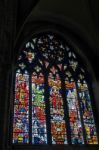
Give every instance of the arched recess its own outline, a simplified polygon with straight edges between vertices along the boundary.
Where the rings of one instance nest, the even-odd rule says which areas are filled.
[[[27,83],[28,95],[28,102],[26,111],[27,113],[26,121],[24,124],[21,119],[21,124],[17,129],[22,128],[23,123],[23,130],[19,136],[12,136],[12,145],[20,145],[28,144],[26,145],[43,144],[64,144],[71,145],[78,144],[76,145],[82,144],[86,145],[94,144],[98,144],[98,138],[96,128],[96,123],[93,114],[92,105],[91,100],[93,99],[87,86],[91,87],[90,80],[91,78],[88,79],[89,73],[86,68],[86,64],[83,64],[84,60],[80,60],[80,55],[76,49],[77,47],[68,40],[66,42],[65,36],[60,35],[55,32],[44,31],[41,33],[39,33],[32,36],[23,45],[20,50],[18,59],[17,60],[17,68],[21,69],[22,74],[20,75],[24,76],[24,74],[29,75]],[[13,122],[12,121],[13,134],[16,133],[15,130],[18,121],[20,124],[18,117],[14,117]],[[16,115],[15,109],[16,105],[15,106],[16,98],[14,98],[14,116]],[[27,131],[27,135],[24,134],[25,127]],[[21,73],[18,71],[16,71],[16,76]],[[23,117],[19,112],[18,114]],[[17,81],[21,83],[21,80]],[[16,89],[15,91],[15,97],[16,95]],[[17,99],[21,100],[21,97]],[[26,89],[26,83],[25,86]],[[25,103],[25,97],[24,100]]]

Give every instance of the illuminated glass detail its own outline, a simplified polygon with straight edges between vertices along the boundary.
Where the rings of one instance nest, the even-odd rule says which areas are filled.
[[[89,84],[87,84],[88,80],[85,76],[91,76],[87,72],[83,64],[80,60],[78,55],[72,46],[67,42],[57,35],[45,33],[39,34],[35,37],[31,39],[26,43],[25,43],[20,51],[17,61],[15,76],[14,98],[12,132],[12,144],[25,144],[30,145],[39,144],[37,145],[46,144],[71,144],[75,145],[88,144],[98,144],[98,137],[96,131],[96,127],[92,107],[91,100],[94,103],[93,97],[90,95]]]
[[[46,144],[47,142],[47,137],[46,122],[45,106],[44,93],[44,77],[42,73],[39,73],[38,75],[34,73],[33,75],[32,73],[32,143],[35,144]]]
[[[55,68],[54,66],[51,70],[51,72],[49,74],[48,83],[49,81],[49,85],[50,99],[49,97],[50,103],[50,107],[51,123],[51,130],[52,140],[52,144],[67,144],[66,128],[66,125],[64,117],[63,99],[62,96],[61,81],[58,73],[56,69]]]
[[[58,63],[58,62],[62,62],[62,61],[64,57],[64,52],[65,48],[63,42],[62,42],[57,38],[53,35],[49,35],[51,34],[47,35],[46,33],[46,35],[39,37],[37,42],[37,46],[39,51],[42,55],[43,58],[48,61],[54,61]]]
[[[84,125],[86,137],[86,143],[89,144],[98,144],[98,142],[96,130],[94,119],[93,114],[91,103],[89,92],[87,84],[85,80],[84,79],[82,83],[81,84],[80,79],[77,84],[78,84],[79,94],[81,106],[81,110],[82,112]]]
[[[65,81],[66,91],[67,100],[68,104],[69,114],[70,125],[71,133],[71,140],[72,144],[84,144],[83,134],[82,123],[81,124],[80,110],[78,100],[76,87],[75,83],[73,79],[70,80],[72,81],[67,80]]]
[[[16,72],[16,76],[15,93],[14,110],[13,127],[13,143],[29,143],[29,76],[27,72],[26,71],[23,75],[20,71],[20,70]]]

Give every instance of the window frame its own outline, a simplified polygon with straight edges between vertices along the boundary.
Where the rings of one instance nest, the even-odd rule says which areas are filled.
[[[93,99],[94,95],[93,95],[93,92],[92,89],[90,87],[92,87],[90,85],[93,83],[90,83],[90,84],[88,83],[89,84],[89,88],[90,89],[89,91]],[[95,120],[96,129],[97,129],[96,119],[94,114],[94,120]],[[21,145],[21,144],[19,144],[17,145],[17,144],[14,144],[14,145],[12,144],[14,146],[15,145],[15,146],[18,146],[19,145],[19,146],[22,146],[23,144]],[[35,146],[30,144],[30,148],[31,146]],[[74,48],[76,52],[76,48],[75,48],[76,46]],[[93,106],[96,106],[92,104],[92,108]],[[75,44],[73,43],[72,44],[74,46]],[[93,113],[96,114],[94,113],[94,109],[93,109]],[[44,31],[42,33],[39,34],[43,34]],[[69,146],[69,145],[65,145],[65,146]],[[85,146],[86,144],[82,145]],[[49,31],[46,32],[49,33]],[[58,34],[55,32],[55,34]],[[69,42],[71,44],[70,40]],[[49,143],[49,146],[51,143]],[[33,36],[35,36],[35,34]],[[89,144],[88,146],[90,146]],[[61,37],[64,38],[64,37]],[[80,59],[78,60],[79,61]],[[74,146],[74,145],[71,145]],[[88,76],[87,77],[88,78]],[[44,147],[42,146],[42,147]],[[52,31],[51,31],[52,32]],[[61,36],[62,36],[62,35]],[[68,41],[68,40],[67,40]],[[21,48],[20,48],[21,49]],[[85,66],[84,66],[85,67]],[[91,91],[91,92],[90,92]],[[91,93],[92,92],[92,93]],[[97,135],[98,136],[98,135]],[[99,140],[98,140],[99,141]],[[24,144],[25,145],[25,144]],[[27,145],[27,144],[26,144]],[[29,145],[28,146],[29,146]],[[79,146],[79,145],[78,145]]]

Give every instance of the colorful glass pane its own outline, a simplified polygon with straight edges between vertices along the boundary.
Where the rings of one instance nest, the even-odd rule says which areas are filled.
[[[49,74],[48,81],[49,85],[50,99],[49,97],[50,103],[50,107],[51,123],[51,130],[52,140],[52,144],[67,144],[66,126],[66,124],[64,118],[64,114],[63,101],[62,96],[61,81],[59,77],[59,74],[58,74],[56,69],[55,68],[54,66],[51,70],[51,72]]]
[[[77,71],[76,70],[78,63],[76,60],[71,59],[70,61],[69,59],[69,64],[73,71]]]
[[[63,60],[65,47],[63,43],[55,36],[50,34],[48,35],[47,33],[46,35],[40,36],[37,42],[37,46],[39,51],[42,55],[44,58],[45,59],[49,61],[52,60],[50,61],[54,61],[61,62]]]
[[[24,51],[25,56],[26,54],[26,58],[30,64],[31,62],[32,64],[32,60],[33,61],[35,57],[35,53],[33,51],[29,50],[28,51]]]
[[[26,73],[22,74],[21,72],[20,74],[20,69],[17,73],[16,71],[16,77],[15,92],[14,109],[13,127],[13,143],[29,143],[29,75]]]
[[[32,143],[35,144],[47,144],[47,137],[46,122],[45,104],[44,95],[44,77],[42,73],[39,73],[38,76],[35,72],[33,75],[32,73]]]
[[[65,82],[66,90],[67,104],[68,102],[69,116],[70,123],[71,135],[71,140],[72,144],[84,144],[83,133],[83,131],[81,121],[79,106],[78,101],[76,86],[74,81],[70,81],[69,83],[69,80],[66,80]]]
[[[86,81],[84,80],[82,84],[79,80],[77,84],[78,84],[79,93],[81,108],[82,113],[83,117],[84,126],[86,135],[86,140],[87,144],[98,144],[98,140],[97,137],[95,124],[93,114],[91,103],[91,101],[88,88]]]

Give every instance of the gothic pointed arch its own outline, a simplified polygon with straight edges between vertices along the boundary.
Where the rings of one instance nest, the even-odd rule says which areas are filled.
[[[62,144],[73,145],[77,144],[79,145],[94,144],[98,144],[98,139],[96,125],[93,112],[92,105],[92,97],[90,93],[88,78],[86,69],[75,50],[68,42],[58,35],[53,33],[45,32],[46,33],[38,34],[33,37],[24,44],[19,53],[17,61],[15,76],[15,87],[13,107],[12,136],[12,143],[17,145],[22,144],[32,145],[39,144]]]

